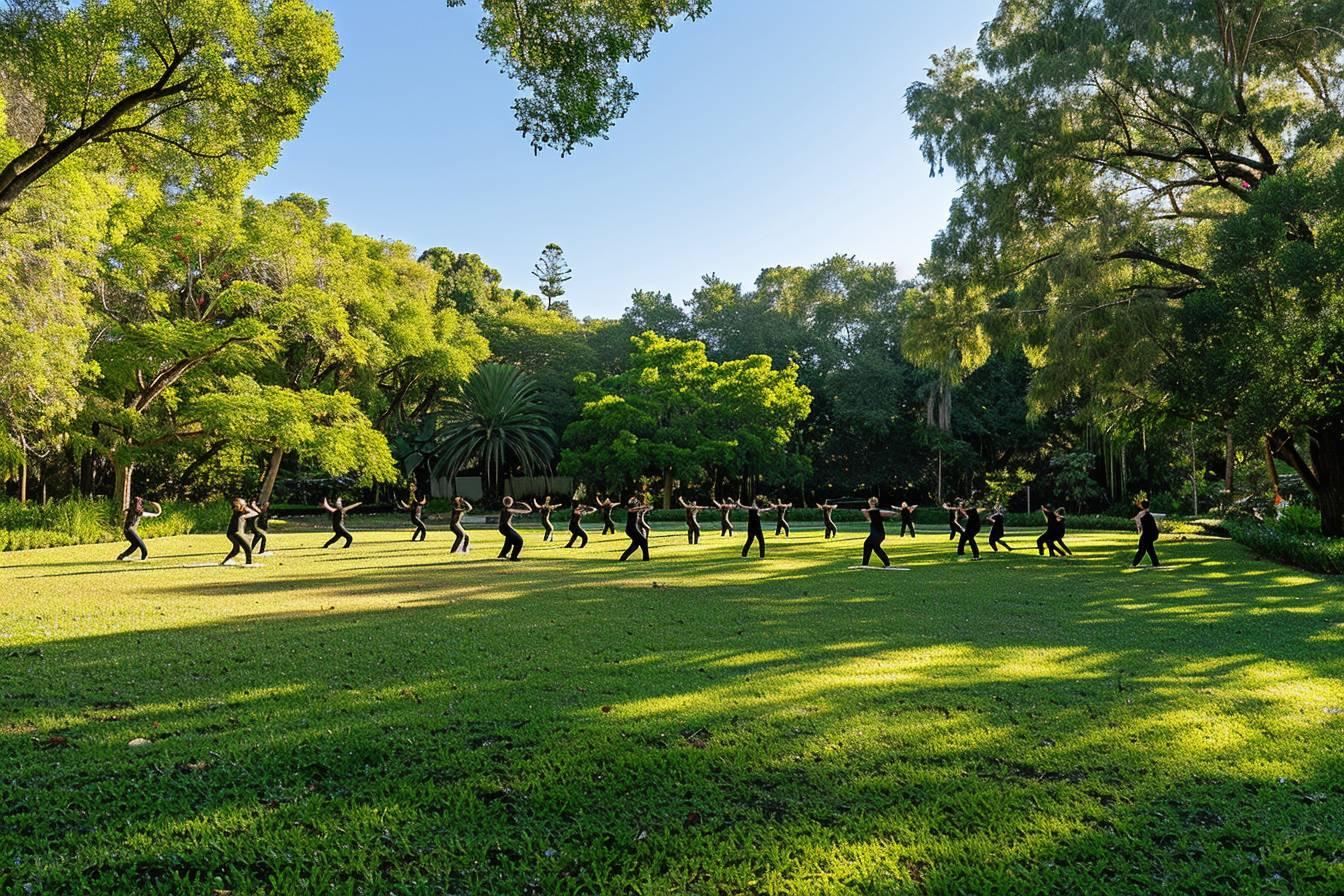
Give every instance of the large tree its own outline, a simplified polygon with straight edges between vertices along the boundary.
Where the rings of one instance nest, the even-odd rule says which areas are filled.
[[[951,50],[935,58],[927,79],[908,90],[907,107],[932,167],[949,166],[965,183],[933,251],[942,271],[986,290],[987,304],[1014,324],[1004,328],[1037,366],[1030,397],[1037,412],[1082,394],[1094,414],[1181,414],[1222,431],[1252,410],[1222,394],[1203,404],[1175,400],[1154,374],[1161,363],[1178,360],[1184,348],[1178,319],[1194,300],[1219,292],[1211,246],[1219,226],[1249,213],[1260,191],[1313,155],[1337,146],[1344,131],[1344,4],[1306,0],[1267,2],[1156,0],[1120,4],[1007,0],[983,31],[976,52]],[[1259,421],[1272,453],[1310,472],[1330,533],[1344,532],[1344,477],[1322,476],[1320,465],[1339,466],[1344,450],[1335,419],[1317,412],[1332,400],[1285,407],[1278,419]],[[1310,245],[1320,238],[1319,223],[1297,209],[1284,206],[1276,225],[1285,241]],[[1279,322],[1289,325],[1301,294],[1283,292]],[[1273,356],[1245,371],[1253,378],[1278,378]],[[1244,260],[1253,263],[1254,242],[1241,243]]]
[[[69,3],[46,0],[0,0],[0,87],[11,109],[11,129],[19,146],[0,154],[0,215],[6,214],[23,193],[73,156],[97,152],[99,162],[115,173],[154,170],[177,186],[203,185],[231,193],[275,161],[282,142],[297,136],[308,110],[321,94],[340,56],[331,16],[299,0],[81,0]]]

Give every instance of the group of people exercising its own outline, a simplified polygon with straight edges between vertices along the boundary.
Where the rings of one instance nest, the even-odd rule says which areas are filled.
[[[720,512],[721,537],[734,536],[733,511],[747,511],[747,537],[740,555],[747,559],[755,545],[760,559],[767,555],[762,514],[775,513],[775,535],[789,537],[791,530],[787,517],[793,503],[756,498],[749,502],[711,500],[706,506],[679,496],[678,502],[685,514],[688,544],[698,545],[702,534],[697,515],[712,506]],[[626,562],[637,552],[648,562],[650,530],[646,515],[654,508],[637,496],[623,503],[599,495],[591,506],[575,500],[570,510],[567,548],[585,548],[590,538],[582,523],[587,514],[601,513],[603,536],[617,533],[613,510],[623,506],[626,512],[625,534],[631,542],[619,559]],[[977,540],[986,520],[990,523],[989,546],[994,552],[1015,550],[1004,538],[1005,512],[1000,506],[981,507],[978,502],[959,499],[941,505],[948,513],[949,539],[957,541],[957,555],[964,556],[968,547],[974,561],[982,558]],[[226,532],[231,548],[221,565],[230,565],[240,553],[251,567],[254,555],[266,556],[271,504],[235,498]],[[525,542],[513,523],[516,517],[536,513],[543,527],[543,541],[554,541],[553,512],[564,507],[547,497],[534,503],[504,497],[497,527],[504,540],[497,559],[518,562]],[[903,501],[899,507],[883,508],[874,496],[859,510],[870,526],[863,545],[862,566],[869,567],[874,556],[888,569],[892,562],[881,546],[887,538],[886,521],[901,518],[900,537],[916,537],[915,512],[919,507]],[[1047,504],[1040,507],[1047,528],[1037,540],[1038,555],[1073,556],[1066,542],[1066,510]],[[142,561],[148,558],[148,549],[138,532],[139,521],[160,516],[162,507],[137,496],[125,514],[124,534],[130,546],[117,558],[124,561],[138,550]],[[1136,568],[1146,555],[1155,567],[1160,565],[1155,549],[1159,529],[1145,499],[1137,503],[1133,521],[1141,541],[1132,565]],[[347,515],[363,502],[347,503],[341,498],[324,498],[319,507],[330,516],[333,535],[323,546],[325,550],[343,541],[342,548],[350,548],[355,538],[345,525]],[[474,507],[460,495],[452,501],[449,528],[455,537],[450,553],[469,553],[471,539],[462,522]],[[409,512],[413,541],[425,541],[429,533],[423,516],[428,497],[411,495],[407,501],[396,500],[398,508]],[[815,505],[822,513],[826,541],[839,534],[833,515],[842,505],[823,501]]]

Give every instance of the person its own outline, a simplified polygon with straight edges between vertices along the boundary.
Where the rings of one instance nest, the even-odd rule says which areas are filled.
[[[418,499],[412,494],[408,503],[397,500],[398,508],[410,511],[410,521],[414,528],[411,538],[412,541],[424,541],[427,537],[427,528],[423,520],[423,510],[428,502],[428,495]]]
[[[970,546],[973,560],[980,560],[980,555],[976,538],[982,527],[981,512],[973,497],[969,504],[962,504],[957,510],[962,521],[961,525],[962,533],[958,545],[957,552],[959,556],[964,556],[966,547]]]
[[[701,528],[698,523],[698,512],[706,508],[693,502],[688,504],[683,497],[679,496],[678,500],[686,515],[687,532],[688,544],[695,545],[699,543],[701,534]]]
[[[1046,531],[1037,539],[1038,555],[1044,555],[1047,546],[1050,552],[1050,556],[1063,556],[1063,552],[1058,549],[1055,543],[1059,526],[1059,522],[1054,509],[1050,504],[1043,504],[1040,509],[1046,523]]]
[[[599,498],[597,502],[597,508],[601,509],[603,523],[602,535],[616,534],[616,528],[613,516],[613,509],[619,504],[609,498]]]
[[[871,497],[868,501],[868,506],[861,511],[868,521],[870,526],[870,532],[864,543],[862,565],[869,566],[874,553],[883,564],[884,568],[890,568],[891,564],[888,556],[881,546],[886,537],[885,520],[897,516],[896,511],[885,510],[879,509],[879,498]]]
[[[511,523],[513,516],[531,513],[534,509],[524,502],[515,502],[513,497],[504,496],[499,521],[499,531],[504,537],[504,543],[497,559],[506,559],[517,562],[524,543],[522,537],[514,528]]]
[[[568,528],[571,536],[565,547],[572,548],[577,540],[581,549],[587,546],[589,538],[582,525],[582,518],[589,513],[593,512],[597,509],[577,502],[572,507]]]
[[[735,531],[731,519],[731,512],[741,506],[738,502],[731,500],[721,502],[716,500],[712,500],[713,505],[721,512],[721,537],[732,536]]]
[[[351,546],[353,539],[352,535],[345,526],[346,517],[349,512],[362,505],[362,501],[347,505],[343,503],[343,499],[338,497],[333,504],[329,499],[324,498],[320,507],[330,514],[334,535],[323,545],[325,550],[343,538],[345,542],[343,547],[347,549]]]
[[[238,553],[243,552],[246,566],[253,566],[252,550],[251,546],[245,535],[247,521],[259,515],[260,511],[240,497],[236,497],[231,501],[232,511],[227,530],[227,536],[233,547],[220,565],[230,565]]]
[[[770,509],[774,510],[777,514],[777,524],[775,534],[777,537],[782,533],[785,537],[789,536],[791,531],[787,518],[787,511],[793,507],[792,503],[776,502],[770,504]]]
[[[959,522],[960,508],[963,499],[957,497],[953,503],[944,503],[942,508],[949,512],[949,540],[957,540],[962,532]]]
[[[270,502],[253,502],[252,506],[257,509],[258,513],[251,521],[252,537],[251,547],[253,554],[260,556],[268,556],[267,546],[270,515]]]
[[[1150,504],[1148,499],[1142,499],[1137,503],[1138,513],[1133,518],[1139,537],[1139,545],[1132,564],[1134,568],[1139,567],[1142,559],[1146,555],[1150,558],[1152,567],[1161,566],[1155,550],[1155,543],[1159,537],[1159,532],[1156,520],[1150,510]]]
[[[764,558],[766,554],[766,548],[760,514],[770,509],[769,505],[763,507],[758,503],[763,499],[756,497],[751,503],[738,506],[745,507],[748,513],[747,538],[742,550],[742,557],[746,559],[754,540],[758,545],[760,558]]]
[[[145,507],[146,501],[138,495],[127,509],[124,520],[123,535],[130,544],[125,551],[118,555],[117,560],[122,561],[128,560],[137,549],[140,553],[140,561],[148,560],[148,550],[146,544],[138,533],[138,526],[141,520],[156,518],[162,514],[161,505],[156,502],[149,502],[153,507],[153,511],[147,511]]]
[[[455,537],[450,553],[462,552],[469,553],[470,545],[470,536],[463,527],[462,522],[464,514],[471,512],[474,508],[468,501],[459,495],[454,498],[450,519],[450,530]]]
[[[1066,513],[1063,507],[1058,507],[1056,510],[1056,522],[1055,544],[1064,555],[1069,556],[1073,556],[1073,552],[1066,544],[1064,540],[1066,533]]]
[[[554,510],[559,509],[562,505],[556,504],[552,504],[548,494],[542,501],[533,505],[534,509],[537,511],[544,530],[543,541],[548,542],[554,540],[554,527],[551,521],[551,515]]]
[[[989,538],[989,545],[994,552],[998,552],[998,546],[1002,545],[1005,550],[1011,553],[1014,549],[1004,540],[1004,531],[1006,516],[1003,507],[995,507],[988,518],[991,524],[991,530]]]
[[[644,515],[651,510],[651,506],[641,503],[639,498],[632,496],[627,503],[626,508],[627,514],[625,531],[631,542],[620,558],[620,562],[625,562],[637,550],[641,551],[643,561],[650,561],[649,553],[648,530],[644,520]]]
[[[833,520],[832,515],[834,510],[838,509],[838,505],[828,503],[823,501],[815,506],[823,511],[824,531],[824,539],[828,540],[838,535],[838,530]]]
[[[916,538],[916,532],[914,522],[914,514],[919,505],[911,505],[903,501],[900,508],[901,526],[900,537],[904,537],[908,531],[911,538]]]

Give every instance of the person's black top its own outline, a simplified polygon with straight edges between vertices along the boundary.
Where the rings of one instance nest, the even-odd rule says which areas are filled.
[[[975,507],[971,507],[967,509],[967,524],[966,531],[972,534],[978,533],[982,526],[979,509]]]
[[[138,512],[132,507],[127,509],[125,518],[124,529],[134,531],[136,530],[143,516],[143,511]]]
[[[957,510],[949,510],[949,525],[955,527],[957,523]]]
[[[832,522],[832,511],[829,505],[824,505],[822,509],[825,522]]]
[[[698,509],[694,509],[688,505],[685,509],[687,523],[696,523],[696,514],[698,513]]]
[[[1047,517],[1047,534],[1053,537],[1060,537],[1063,533],[1063,523],[1054,512],[1050,512]]]
[[[1150,511],[1145,510],[1140,517],[1140,523],[1142,536],[1147,539],[1155,539],[1158,535],[1158,527],[1156,523],[1155,518]]]
[[[550,507],[546,505],[539,505],[537,509],[541,520],[549,522],[552,511]]]
[[[417,501],[413,501],[410,506],[410,510],[411,520],[418,521],[422,519],[422,510],[424,505]]]
[[[748,525],[749,529],[761,529],[760,509],[754,504],[747,506],[748,516]]]
[[[505,507],[501,509],[499,521],[499,533],[508,534],[511,530],[511,518],[516,512],[510,508]]]
[[[881,508],[869,508],[868,514],[870,525],[870,535],[878,537],[885,538],[886,534],[884,517]]]
[[[270,508],[265,508],[252,520],[253,527],[265,530],[269,526]]]
[[[907,507],[900,510],[902,523],[905,524],[912,522],[913,515],[911,510]]]
[[[455,505],[454,505],[451,512],[450,525],[455,526],[459,524],[464,513],[464,509]]]
[[[245,533],[244,511],[233,510],[228,526],[228,532],[234,534],[241,536]]]
[[[605,523],[614,523],[612,514],[613,512],[613,506],[609,504],[604,504],[602,508],[602,517]]]
[[[347,513],[344,507],[339,507],[334,509],[330,513],[331,521],[334,528],[343,525]]]
[[[1002,535],[1004,528],[1005,519],[1003,514],[997,511],[988,516],[991,523],[991,530],[992,534]]]
[[[642,518],[642,514],[636,511],[627,510],[626,530],[627,535],[634,537],[643,537],[643,532],[641,526]]]

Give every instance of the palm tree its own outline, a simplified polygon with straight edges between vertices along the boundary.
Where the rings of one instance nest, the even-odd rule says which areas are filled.
[[[463,467],[474,461],[480,465],[487,488],[493,490],[501,484],[502,475],[518,467],[526,476],[547,469],[554,452],[556,435],[546,423],[535,382],[532,377],[507,364],[487,363],[477,368],[465,381],[460,391],[443,410],[434,415],[434,432],[430,454],[434,457],[433,468],[437,475],[455,476]]]

